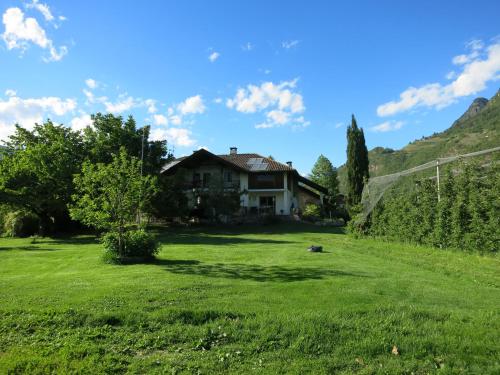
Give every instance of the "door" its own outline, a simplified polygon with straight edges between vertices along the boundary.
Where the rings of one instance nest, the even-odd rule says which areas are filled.
[[[269,214],[274,215],[276,212],[276,201],[275,196],[260,196],[259,203],[259,213],[262,214]]]

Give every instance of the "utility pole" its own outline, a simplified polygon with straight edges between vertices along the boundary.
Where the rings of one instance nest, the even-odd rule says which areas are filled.
[[[440,176],[439,163],[439,159],[437,159],[436,162],[437,186],[437,197],[439,203],[440,201]]]
[[[144,150],[144,146],[145,130],[145,126],[143,126],[142,130],[141,153],[140,175],[141,177],[140,182],[141,180],[140,188],[139,207],[138,218],[138,222],[139,226],[141,224],[142,214],[141,210],[142,202],[142,185],[143,181],[142,180],[143,174],[143,170]]]

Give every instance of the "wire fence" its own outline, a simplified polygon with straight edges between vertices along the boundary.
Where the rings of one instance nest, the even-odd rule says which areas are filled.
[[[475,152],[447,157],[439,158],[421,165],[399,172],[382,176],[373,177],[369,179],[363,190],[361,203],[363,207],[362,217],[362,221],[365,221],[368,216],[372,211],[388,189],[396,183],[401,177],[409,175],[432,168],[436,168],[436,173],[439,195],[439,167],[446,164],[459,160],[488,154],[500,151],[500,147],[497,147]]]

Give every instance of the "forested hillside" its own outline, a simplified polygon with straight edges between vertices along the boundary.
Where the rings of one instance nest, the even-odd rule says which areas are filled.
[[[496,95],[489,100],[482,98],[475,99],[467,111],[446,130],[412,142],[400,150],[394,150],[389,148],[377,147],[369,151],[370,176],[378,176],[400,171],[422,164],[440,157],[462,154],[494,147],[500,145],[500,89]],[[346,168],[343,164],[338,171],[341,194],[346,192]]]

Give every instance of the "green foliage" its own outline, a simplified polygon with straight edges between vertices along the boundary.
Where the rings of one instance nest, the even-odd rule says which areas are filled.
[[[63,226],[69,221],[67,210],[67,205],[71,200],[73,189],[72,179],[74,174],[79,172],[81,164],[85,155],[83,144],[80,134],[64,126],[54,125],[50,120],[42,125],[36,125],[32,131],[17,126],[15,134],[7,142],[7,153],[0,161],[0,197],[5,202],[34,213],[40,218],[42,232],[48,231],[52,225]]]
[[[494,162],[491,166],[481,167],[473,163],[462,166],[458,169],[448,168],[440,180],[440,202],[437,198],[438,194],[436,181],[426,178],[414,181],[410,184],[400,184],[392,189],[377,206],[372,213],[368,223],[370,234],[396,240],[445,248],[449,247],[466,250],[475,250],[483,252],[497,252],[500,245],[500,205],[499,201],[500,183],[499,174],[500,170],[498,162]]]
[[[12,211],[5,214],[3,221],[3,232],[6,236],[13,237],[28,237],[38,233],[40,223],[39,219],[35,214],[22,210]]]
[[[7,214],[12,211],[12,208],[5,204],[0,204],[0,234],[3,233],[4,229],[5,219]]]
[[[307,220],[308,221],[313,221],[318,220],[321,216],[321,208],[319,205],[313,204],[307,204],[304,209],[302,215],[303,219]]]
[[[121,116],[115,116],[112,114],[104,114],[98,113],[92,116],[93,128],[89,127],[85,129],[83,138],[89,153],[89,160],[94,163],[111,163],[113,155],[119,154],[121,148],[125,148],[128,155],[141,159],[141,155],[144,160],[143,165],[144,173],[154,175],[158,174],[165,163],[172,156],[168,154],[166,141],[153,141],[149,140],[150,130],[149,126],[137,129],[136,122],[131,115],[125,122]]]
[[[128,226],[149,209],[151,200],[156,191],[156,178],[147,175],[141,176],[140,161],[134,157],[130,158],[123,147],[119,154],[114,156],[111,164],[92,164],[86,161],[82,168],[82,173],[74,177],[76,193],[73,197],[75,202],[70,208],[70,213],[73,219],[78,220],[88,226],[118,234],[118,249],[117,253],[121,256],[126,256],[125,239]]]
[[[152,234],[147,232],[143,229],[126,231],[123,237],[123,249],[120,251],[120,242],[119,233],[115,232],[107,232],[102,238],[102,242],[104,246],[105,250],[103,257],[106,263],[121,263],[129,259],[151,260],[160,252],[161,245]]]
[[[337,170],[333,166],[329,159],[324,156],[325,155],[320,155],[317,160],[311,172],[310,179],[314,182],[322,186],[328,190],[328,196],[326,196],[326,202],[330,209],[335,209],[336,198],[338,194],[338,187]]]
[[[153,197],[151,205],[153,215],[157,218],[166,218],[183,217],[188,214],[188,200],[184,191],[185,183],[185,176],[184,171],[180,170],[176,174],[169,176],[162,174],[159,175],[158,180],[159,192]]]
[[[364,133],[362,128],[358,128],[354,115],[352,115],[352,120],[351,124],[347,129],[347,160],[346,164],[347,174],[347,204],[349,208],[356,205],[361,201],[361,197],[364,185],[369,176],[369,171],[368,152],[365,143]]]
[[[73,197],[75,203],[71,206],[70,211],[72,217],[91,227],[102,230],[121,231],[130,223],[134,222],[140,209],[143,213],[156,190],[156,178],[147,175],[141,177],[140,170],[140,162],[137,158],[128,156],[123,147],[119,154],[114,156],[112,162],[108,164],[84,162],[82,169],[82,173],[75,176],[74,180],[76,193]]]

